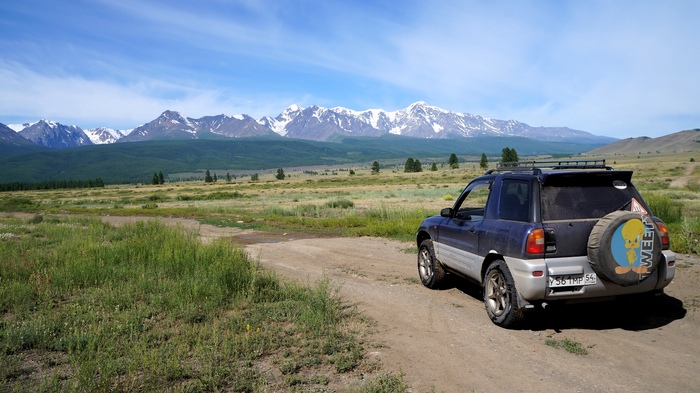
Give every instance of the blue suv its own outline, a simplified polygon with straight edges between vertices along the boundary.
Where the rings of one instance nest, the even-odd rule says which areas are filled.
[[[423,285],[429,288],[440,288],[448,273],[481,284],[486,312],[494,324],[507,328],[516,327],[522,322],[526,311],[548,303],[610,299],[623,295],[660,292],[671,283],[675,273],[675,255],[670,249],[668,232],[664,223],[653,215],[631,180],[632,171],[614,170],[602,160],[581,161],[551,161],[507,163],[471,181],[451,207],[443,209],[438,216],[429,217],[420,225],[416,237],[418,248],[418,273]]]

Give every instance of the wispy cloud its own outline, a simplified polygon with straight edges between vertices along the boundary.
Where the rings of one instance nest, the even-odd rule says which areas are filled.
[[[289,100],[267,99],[263,96],[253,97],[240,97],[235,93],[213,90],[200,90],[188,86],[176,85],[153,79],[145,79],[129,82],[125,84],[100,80],[92,80],[76,76],[67,77],[43,75],[17,64],[0,62],[0,90],[13,93],[0,95],[0,106],[10,122],[21,122],[45,118],[67,123],[76,123],[82,127],[109,126],[115,128],[132,128],[156,117],[164,110],[169,109],[180,111],[184,116],[197,117],[216,114],[237,114],[244,113],[253,116],[260,116],[279,111],[282,106],[289,104]]]
[[[3,60],[0,64],[0,121],[12,117],[72,119],[105,125],[141,123],[170,108],[189,116],[247,113],[255,117],[277,114],[289,104],[343,106],[358,110],[379,107],[393,111],[420,99],[451,110],[526,122],[532,125],[565,126],[615,136],[657,135],[700,125],[700,74],[696,70],[700,54],[696,49],[700,28],[693,18],[700,14],[700,2],[676,1],[673,6],[653,1],[617,2],[589,1],[483,3],[478,1],[375,1],[321,2],[300,0],[291,2],[235,1],[166,1],[104,0],[50,7],[47,13],[31,13],[35,7],[28,1],[0,5],[0,26]],[[32,31],[12,28],[23,23],[35,26]]]

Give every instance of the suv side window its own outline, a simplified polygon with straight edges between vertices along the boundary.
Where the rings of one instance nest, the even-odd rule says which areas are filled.
[[[458,201],[455,207],[455,219],[470,221],[479,221],[483,220],[485,213],[485,209],[491,190],[491,181],[485,181],[471,184],[466,196],[460,201]]]
[[[529,203],[530,187],[529,182],[521,180],[513,180],[505,179],[502,184],[499,202],[499,218],[505,220],[521,221],[525,222],[529,220],[530,213]]]

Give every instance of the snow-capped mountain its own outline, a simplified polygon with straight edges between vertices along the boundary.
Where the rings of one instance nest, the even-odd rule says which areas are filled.
[[[28,123],[26,127],[19,131],[19,135],[34,142],[36,145],[54,148],[63,148],[87,145],[93,144],[83,130],[79,127],[74,125],[68,126],[43,119],[35,123]]]
[[[208,132],[217,135],[228,137],[239,137],[262,136],[271,134],[270,129],[262,125],[248,115],[241,115],[227,116],[223,115],[207,116],[197,119],[188,118],[190,122],[196,125],[201,132]]]
[[[177,112],[168,110],[164,112],[157,118],[150,122],[135,128],[130,134],[119,140],[121,142],[129,142],[142,141],[156,139],[192,139],[196,132],[195,126]]]
[[[105,127],[98,127],[100,128],[88,129],[84,130],[85,134],[86,134],[93,144],[110,144],[115,142],[127,135],[132,131],[130,130],[116,130],[111,128]]]
[[[0,141],[6,142],[12,145],[18,146],[22,146],[33,145],[33,142],[19,135],[17,131],[13,128],[8,125],[4,125],[0,123]]]
[[[11,129],[18,133],[24,129],[37,123],[39,122],[34,122],[34,123],[14,124],[7,124],[6,126]]]
[[[303,108],[301,108],[295,104],[293,104],[282,112],[281,114],[274,118],[266,116],[259,120],[260,124],[270,129],[276,133],[282,136],[286,136],[287,132],[286,128],[287,124],[299,115]]]
[[[340,107],[330,109],[318,106],[303,108],[293,104],[274,118],[266,116],[257,121],[248,115],[227,115],[205,116],[198,119],[186,117],[175,111],[166,110],[157,118],[130,131],[123,131],[102,127],[84,131],[76,126],[68,126],[45,120],[34,123],[12,124],[8,126],[36,144],[56,148],[70,147],[83,145],[154,140],[168,140],[230,138],[260,136],[279,136],[290,138],[325,141],[354,136],[374,137],[391,134],[417,138],[442,139],[484,136],[517,136],[545,141],[560,142],[603,144],[615,142],[615,138],[593,135],[587,132],[563,127],[533,127],[515,120],[500,120],[446,110],[419,101],[403,109],[388,112],[380,109],[356,111]]]
[[[273,119],[268,117],[261,119],[260,123],[281,135],[290,138],[326,141],[339,136],[381,136],[387,131],[376,127],[377,123],[372,121],[371,116],[366,116],[371,111],[355,112],[342,108],[327,109],[319,106],[313,106],[303,109],[295,105],[288,108],[281,114]]]
[[[378,109],[372,109],[359,112],[340,107],[330,109],[314,106],[305,109],[292,105],[276,118],[265,117],[259,122],[282,136],[323,141],[336,137],[359,136],[380,136],[388,133],[411,137],[435,139],[484,136],[517,136],[549,141],[562,141],[596,143],[610,143],[616,139],[596,136],[587,132],[561,127],[532,127],[514,120],[497,120],[469,114],[449,111],[421,102],[417,102],[404,109],[388,112]]]
[[[131,142],[149,140],[190,139],[210,138],[214,135],[233,138],[238,137],[258,136],[271,134],[271,131],[249,116],[245,115],[225,116],[226,115],[208,116],[197,119],[183,117],[180,113],[173,111],[165,111],[159,117],[152,121],[136,128],[128,135],[118,141],[121,142]]]

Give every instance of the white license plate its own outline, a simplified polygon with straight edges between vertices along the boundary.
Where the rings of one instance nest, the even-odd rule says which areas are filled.
[[[590,285],[594,285],[597,281],[597,277],[595,273],[587,273],[585,274],[571,275],[549,276],[549,288],[558,287],[581,286]]]

